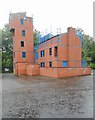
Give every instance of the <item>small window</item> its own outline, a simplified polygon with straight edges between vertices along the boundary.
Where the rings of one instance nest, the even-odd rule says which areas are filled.
[[[41,52],[40,50],[41,57],[44,57],[45,55],[44,50],[42,50]]]
[[[22,36],[25,36],[25,30],[22,30]]]
[[[21,47],[24,47],[24,41],[21,41]]]
[[[45,67],[45,63],[43,62],[41,62],[41,67]]]
[[[22,24],[24,24],[24,20],[22,19],[20,19],[20,24],[24,25]]]
[[[22,52],[22,58],[26,58],[26,52]]]
[[[52,55],[52,48],[49,48],[49,55]]]
[[[58,47],[56,47],[58,46],[54,47],[54,56],[57,57],[58,55]]]
[[[67,61],[62,61],[62,67],[67,67]]]
[[[52,62],[49,62],[49,67],[52,67]]]

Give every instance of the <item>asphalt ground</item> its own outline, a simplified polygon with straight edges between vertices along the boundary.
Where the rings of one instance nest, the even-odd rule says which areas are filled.
[[[75,77],[69,78],[64,78],[60,79],[48,77],[38,76],[17,76],[13,74],[3,74],[2,77],[2,105],[0,103],[0,106],[2,106],[2,116],[4,118],[93,118],[93,79],[93,74],[88,76]]]

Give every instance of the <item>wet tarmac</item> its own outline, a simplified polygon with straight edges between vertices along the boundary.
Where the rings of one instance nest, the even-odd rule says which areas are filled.
[[[12,74],[3,74],[2,79],[2,117],[5,118],[93,118],[93,77],[92,75],[79,77],[66,78],[58,79],[49,77],[37,76],[16,76]]]

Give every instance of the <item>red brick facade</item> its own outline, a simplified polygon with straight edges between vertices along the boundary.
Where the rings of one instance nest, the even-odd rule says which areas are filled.
[[[37,55],[38,53],[38,57],[39,58],[35,59],[34,50],[33,30],[33,25],[32,18],[26,16],[26,13],[22,12],[24,13],[16,13],[10,14],[10,18],[9,22],[10,26],[10,31],[13,32],[13,47],[14,57],[13,55],[14,63],[14,73],[20,75],[41,75],[55,77],[68,77],[75,76],[86,75],[91,74],[91,69],[87,67],[82,67],[81,62],[82,61],[81,54],[81,50],[82,52],[80,38],[77,34],[76,36],[75,29],[71,27],[70,26],[67,30],[67,33],[65,33],[58,35],[52,37],[46,41],[42,42],[43,43],[38,44],[38,48],[36,51]]]

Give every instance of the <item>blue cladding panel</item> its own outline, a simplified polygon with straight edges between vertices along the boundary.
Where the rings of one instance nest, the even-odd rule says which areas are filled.
[[[38,52],[35,52],[35,59],[38,60]]]
[[[44,42],[53,37],[54,36],[50,33],[42,37],[39,33],[38,36],[38,43],[40,43]]]
[[[86,60],[82,60],[82,67],[85,67],[87,65],[87,61]]]
[[[67,67],[67,61],[62,61],[62,67]]]

